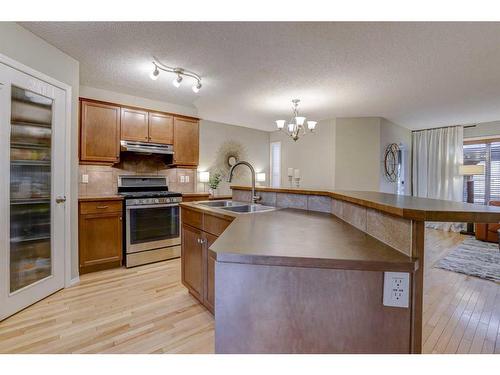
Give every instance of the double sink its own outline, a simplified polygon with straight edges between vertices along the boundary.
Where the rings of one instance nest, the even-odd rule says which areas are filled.
[[[245,202],[240,202],[229,200],[218,200],[214,201],[209,201],[197,202],[198,204],[209,207],[218,208],[222,210],[229,211],[237,213],[250,213],[268,211],[275,210],[276,208],[271,206],[267,206],[259,204],[252,204]]]

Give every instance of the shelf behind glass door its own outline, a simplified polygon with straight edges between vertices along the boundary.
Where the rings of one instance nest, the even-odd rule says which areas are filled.
[[[52,254],[51,249],[51,208],[50,204],[51,188],[51,174],[52,100],[40,95],[18,87],[13,86],[11,100],[11,126],[10,209],[10,293],[30,285],[51,275]]]

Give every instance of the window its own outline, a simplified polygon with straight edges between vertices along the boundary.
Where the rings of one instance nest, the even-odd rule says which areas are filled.
[[[474,175],[474,202],[480,204],[486,204],[492,200],[500,200],[500,143],[498,139],[486,140],[464,143],[464,165],[485,165],[485,175]],[[464,178],[464,202],[467,198],[467,191]]]
[[[270,187],[280,187],[281,183],[281,142],[270,142],[270,167],[271,171],[270,175]]]

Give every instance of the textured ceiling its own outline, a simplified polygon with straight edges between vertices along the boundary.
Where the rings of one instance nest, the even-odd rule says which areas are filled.
[[[315,120],[339,117],[381,116],[408,128],[417,128],[500,120],[500,114],[500,23],[226,23],[134,22],[130,23],[98,22],[24,22],[23,26],[80,61],[81,84],[174,103],[196,107],[201,118],[273,131],[275,119],[289,117],[290,99],[302,98],[301,109],[303,114]],[[171,83],[173,76],[165,73],[156,82],[148,78],[153,54],[169,65],[181,66],[199,73],[203,78],[203,89],[195,95],[187,84],[176,90]]]

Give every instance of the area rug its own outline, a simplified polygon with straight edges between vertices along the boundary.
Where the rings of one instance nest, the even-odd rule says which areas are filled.
[[[436,267],[489,280],[500,282],[500,253],[498,244],[480,241],[473,238],[467,238],[466,240],[437,263]]]

